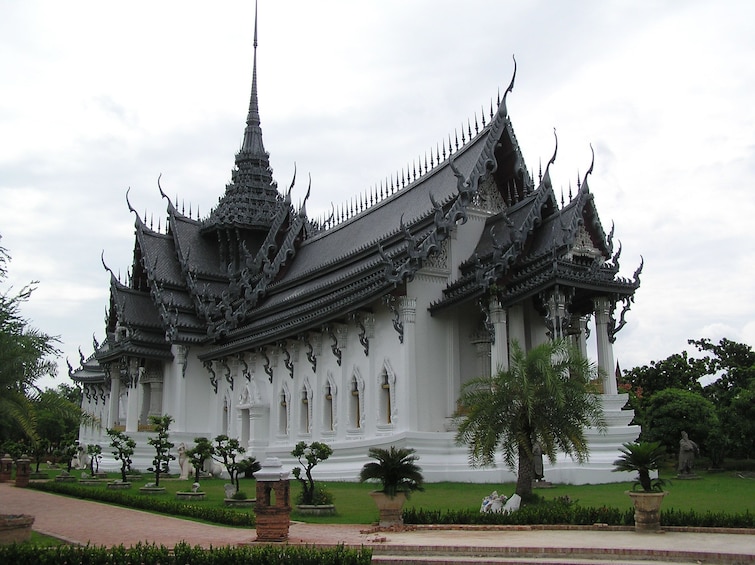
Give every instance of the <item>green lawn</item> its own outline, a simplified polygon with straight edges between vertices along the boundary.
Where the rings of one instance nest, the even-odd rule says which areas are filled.
[[[702,471],[699,480],[681,480],[673,478],[667,489],[669,493],[664,502],[664,509],[723,512],[735,514],[753,510],[753,494],[755,490],[755,478],[739,478],[738,472],[708,473]],[[504,484],[448,483],[426,483],[424,492],[413,493],[406,506],[430,510],[456,510],[467,509],[478,510],[483,497],[495,490],[508,496],[514,493],[514,483]],[[302,517],[293,510],[292,519],[316,523],[345,523],[370,524],[377,520],[377,510],[368,494],[376,485],[347,482],[323,482],[333,495],[338,514],[330,517]],[[567,496],[582,506],[627,508],[632,505],[624,492],[633,486],[630,482],[598,485],[556,485],[547,489],[536,489],[535,493],[546,499]],[[224,490],[223,486],[227,481],[220,479],[203,479],[200,486],[207,494],[206,501],[195,501],[190,504],[212,507],[223,507]],[[191,490],[192,480],[163,479],[159,482],[168,492],[162,495],[143,495],[175,498],[175,492],[181,490]],[[241,479],[241,489],[251,498],[255,496],[256,485],[254,479]],[[142,481],[134,483],[129,493],[139,495],[138,487],[154,479],[151,475],[145,474]],[[291,480],[292,506],[300,489],[299,482]],[[236,512],[253,512],[253,508],[235,509]],[[103,486],[89,488],[106,488]]]

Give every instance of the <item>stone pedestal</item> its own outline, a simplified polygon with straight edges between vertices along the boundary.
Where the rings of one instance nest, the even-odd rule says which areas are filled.
[[[403,519],[402,510],[407,496],[401,492],[392,497],[385,494],[381,491],[373,491],[369,493],[378,508],[379,514],[379,525],[381,528],[399,526],[403,525]]]
[[[30,540],[31,534],[31,530],[35,517],[30,515],[0,515],[0,545],[4,544],[21,543]]]
[[[281,462],[278,458],[270,457],[263,462],[261,469],[254,474],[256,481],[256,502],[255,506],[257,541],[278,542],[286,541],[288,537],[291,510],[290,497],[289,472],[283,470]]]
[[[12,474],[13,459],[9,454],[5,454],[0,460],[0,482],[10,482]]]
[[[661,531],[660,524],[660,508],[662,500],[669,493],[665,492],[627,492],[633,502],[635,510],[635,531],[641,533],[656,533]]]
[[[16,463],[16,470],[15,487],[27,487],[29,483],[31,468],[31,462],[28,456],[24,455],[18,459]]]

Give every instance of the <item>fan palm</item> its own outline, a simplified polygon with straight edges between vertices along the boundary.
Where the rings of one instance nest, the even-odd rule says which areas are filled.
[[[397,493],[404,493],[408,498],[411,492],[424,490],[423,484],[424,480],[421,469],[415,462],[418,458],[415,454],[415,450],[410,448],[397,448],[391,445],[390,449],[374,448],[369,448],[369,456],[377,461],[365,463],[360,473],[360,482],[376,480],[382,484],[382,492],[389,497],[395,497]]]
[[[525,353],[516,342],[512,342],[510,368],[499,371],[493,378],[482,377],[471,380],[461,390],[456,417],[457,429],[456,442],[468,445],[470,462],[475,466],[495,466],[496,454],[500,451],[506,466],[513,471],[518,461],[516,493],[525,498],[532,494],[533,464],[533,446],[539,442],[543,452],[553,464],[559,451],[570,455],[580,462],[588,460],[589,450],[585,434],[585,427],[594,426],[602,431],[606,428],[601,403],[591,382],[598,376],[596,367],[581,356],[578,350],[563,340],[547,342]]]
[[[666,449],[658,442],[637,442],[635,443],[626,443],[619,449],[622,454],[619,459],[614,461],[614,471],[636,471],[638,475],[635,487],[639,484],[644,492],[661,492],[665,481],[659,478],[652,480],[650,476],[650,471],[657,470],[661,467],[666,455]]]

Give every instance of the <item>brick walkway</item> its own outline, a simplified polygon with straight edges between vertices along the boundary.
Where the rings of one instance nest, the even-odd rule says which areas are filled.
[[[518,553],[543,556],[543,553],[572,552],[602,556],[599,561],[624,560],[632,556],[653,560],[724,563],[755,563],[755,538],[754,534],[668,532],[661,534],[637,534],[631,531],[587,530],[552,530],[525,528],[490,530],[476,528],[456,529],[421,528],[399,532],[370,532],[362,525],[324,525],[292,523],[288,544],[371,546],[376,550],[376,556],[407,551],[419,555],[442,551],[457,555],[465,551],[482,555]],[[36,516],[33,530],[75,543],[110,546],[122,544],[128,546],[143,542],[172,546],[182,541],[204,547],[254,543],[256,530],[211,525],[26,489],[16,488],[7,482],[0,485],[0,514],[30,514]]]

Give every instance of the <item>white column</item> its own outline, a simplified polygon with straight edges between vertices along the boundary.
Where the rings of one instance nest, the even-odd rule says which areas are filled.
[[[402,388],[405,392],[401,401],[402,410],[403,414],[399,414],[401,429],[407,429],[416,430],[418,421],[417,398],[417,383],[418,377],[416,367],[416,360],[417,356],[415,351],[416,337],[416,299],[404,295],[400,300],[399,306],[403,323],[404,339],[403,343],[404,357],[404,372],[399,378],[403,380],[406,385]],[[397,391],[401,390],[401,386]]]
[[[497,299],[492,299],[489,306],[491,321],[494,328],[494,343],[492,343],[490,360],[491,370],[491,374],[497,374],[499,370],[505,370],[509,368],[508,351],[508,342],[507,313],[501,306]]]
[[[126,432],[138,432],[139,418],[140,397],[139,376],[142,369],[138,367],[138,363],[137,359],[130,359],[128,365],[128,374],[129,382],[127,402],[127,409]]]
[[[116,366],[114,371],[118,374],[112,375],[111,373],[110,392],[108,407],[108,412],[106,424],[106,428],[111,428],[118,423],[119,409],[120,385],[121,385],[119,373]],[[112,365],[110,370],[113,370]]]
[[[516,341],[524,352],[527,348],[525,320],[523,306],[521,303],[511,306],[508,311],[509,317],[509,325],[508,329],[509,333],[509,339],[511,342]]]
[[[599,368],[604,372],[603,381],[603,394],[618,394],[617,384],[615,376],[615,366],[612,345],[608,333],[608,327],[612,305],[610,301],[605,297],[599,297],[594,300],[595,309],[598,364]]]
[[[174,395],[171,399],[172,407],[172,415],[175,420],[173,424],[173,431],[180,432],[187,431],[188,427],[186,419],[186,380],[185,375],[188,362],[188,347],[181,345],[176,345],[174,355],[177,362],[170,367],[173,369],[172,379]]]

